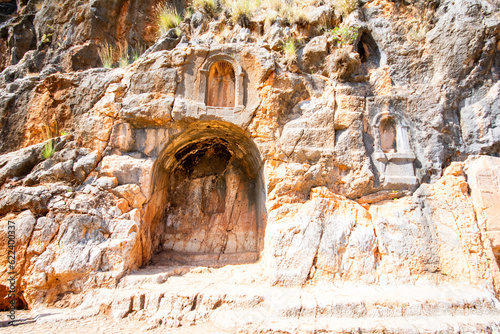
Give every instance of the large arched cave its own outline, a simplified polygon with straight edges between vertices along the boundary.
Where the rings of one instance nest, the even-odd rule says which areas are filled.
[[[262,248],[265,223],[265,194],[262,177],[260,153],[255,145],[242,129],[230,123],[217,121],[195,122],[169,143],[155,164],[152,180],[153,193],[152,198],[147,207],[146,218],[149,228],[146,238],[151,247],[148,256],[153,265],[165,265],[176,264],[217,266],[227,264],[256,262]]]

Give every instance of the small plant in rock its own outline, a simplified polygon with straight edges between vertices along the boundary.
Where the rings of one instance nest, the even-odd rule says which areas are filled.
[[[300,25],[306,24],[307,20],[305,11],[301,8],[300,8],[298,3],[296,2],[292,2],[294,3],[287,3],[280,7],[279,12],[280,16],[282,17],[290,23],[296,23]]]
[[[217,10],[218,4],[217,0],[193,0],[191,4],[191,7],[195,10],[197,10],[213,16],[216,12]]]
[[[55,152],[55,148],[54,141],[55,140],[51,139],[45,143],[41,153],[44,159],[48,159],[52,157],[53,156]]]
[[[353,44],[356,40],[358,36],[359,27],[345,27],[341,28],[339,27],[335,27],[331,32],[333,39],[338,41],[339,44],[343,46],[346,45]]]
[[[118,67],[124,67],[137,60],[143,52],[143,47],[141,46],[134,48],[129,47],[128,43],[125,41],[116,47],[109,44],[110,43],[105,42],[99,46],[98,53],[102,63],[102,66],[106,68],[113,68],[113,65],[115,65],[115,59],[119,59],[117,63]]]
[[[418,42],[422,41],[426,38],[425,37],[427,30],[427,25],[423,24],[425,25],[417,27],[413,27],[408,31],[407,36],[407,38],[409,41]]]
[[[52,40],[53,33],[44,33],[41,38],[41,42],[45,44],[49,44]]]
[[[143,46],[139,46],[137,47],[132,49],[131,53],[132,62],[134,62],[138,60],[144,51],[144,47]]]
[[[359,7],[358,0],[335,0],[334,7],[340,12],[342,16],[346,16],[348,15]]]
[[[118,45],[118,52],[119,56],[118,65],[120,67],[126,67],[129,63],[128,43],[126,41],[123,43]]]
[[[105,42],[99,46],[98,50],[98,54],[100,59],[102,63],[102,66],[106,68],[112,68],[114,61],[114,49],[109,43]]]
[[[283,50],[286,56],[292,58],[296,56],[297,50],[297,44],[298,44],[296,40],[292,38],[286,40],[283,45]]]
[[[169,4],[165,2],[157,5],[155,9],[156,17],[156,23],[157,33],[158,37],[159,37],[167,33],[170,29],[175,28],[179,25],[182,19],[181,15],[178,14],[176,9]]]
[[[52,157],[56,150],[56,144],[53,138],[57,136],[64,136],[68,135],[68,132],[64,130],[59,131],[59,126],[57,120],[51,125],[44,121],[43,123],[43,127],[45,130],[47,140],[42,149],[41,154],[44,159],[48,159]]]
[[[255,1],[249,0],[224,0],[224,5],[229,11],[231,15],[231,19],[234,23],[238,23],[243,26],[248,25],[248,21],[253,15],[257,9],[259,4]]]
[[[285,5],[282,0],[263,0],[261,4],[262,7],[268,10],[275,11],[279,11],[281,7]]]
[[[191,18],[194,13],[194,9],[192,7],[188,7],[184,12],[184,13],[183,19],[190,20],[188,19],[192,19]]]
[[[47,28],[48,28],[43,34],[40,39],[43,45],[44,44],[50,44],[52,41],[55,29],[54,28],[54,27],[48,24],[47,23]]]

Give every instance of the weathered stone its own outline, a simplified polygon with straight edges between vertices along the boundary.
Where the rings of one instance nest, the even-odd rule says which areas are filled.
[[[352,80],[354,74],[358,69],[360,65],[360,61],[358,53],[351,52],[350,48],[342,47],[326,58],[326,70],[330,77],[339,80],[347,81]]]
[[[0,298],[0,307],[7,309],[10,308],[10,303],[13,298],[8,298],[8,290],[19,291],[21,286],[21,281],[17,278],[12,281],[12,273],[23,273],[25,269],[26,255],[25,253],[28,247],[29,242],[31,238],[36,221],[35,217],[31,211],[27,210],[17,215],[11,215],[0,220],[0,239],[6,247],[2,247],[0,251],[1,258],[0,263],[5,269],[0,275],[2,282],[0,285],[0,291],[2,291],[2,295]],[[20,307],[20,300],[15,300],[15,306]]]
[[[139,186],[135,184],[126,184],[114,188],[113,193],[117,196],[126,199],[129,205],[130,206],[136,208],[142,208],[142,206],[146,200],[145,196],[142,194]]]
[[[491,87],[484,97],[478,102],[467,105],[460,110],[460,115],[462,136],[466,145],[466,151],[472,154],[485,153],[494,153],[499,151],[500,145],[500,83],[498,82]]]
[[[495,157],[485,156],[480,156],[468,160],[468,164],[466,166],[467,180],[471,190],[471,196],[477,216],[479,226],[481,230],[491,243],[492,248],[497,261],[500,261],[500,224],[497,218],[500,214],[500,204],[498,200],[500,197],[500,159]]]
[[[290,37],[290,31],[285,29],[281,26],[281,20],[282,19],[278,18],[276,20],[270,28],[266,33],[264,37],[264,40],[270,45],[271,49],[276,50],[280,48],[284,43],[287,38]]]
[[[21,177],[29,173],[37,163],[39,163],[42,159],[41,151],[43,147],[43,144],[38,144],[12,153],[1,156],[0,161],[0,186],[5,182],[7,178]]]
[[[146,51],[144,55],[148,55],[148,54],[160,51],[168,50],[172,50],[179,43],[181,39],[179,37],[175,36],[175,37],[170,34],[165,34],[167,35],[164,35],[159,39]],[[175,34],[175,29],[174,32]]]
[[[342,95],[337,98],[337,108],[335,112],[335,116],[334,121],[335,130],[342,130],[350,127],[356,120],[361,120],[364,110],[365,102],[363,98],[356,96],[348,96]]]
[[[113,188],[117,186],[118,185],[118,181],[116,177],[107,177],[103,176],[95,180],[94,183],[96,186],[104,190]]]
[[[302,53],[300,58],[300,63],[303,68],[305,72],[316,72],[321,70],[323,63],[323,61],[328,54],[328,44],[326,36],[319,36],[314,38],[303,48]]]
[[[148,178],[150,177],[151,169],[150,171],[151,160],[138,158],[126,155],[118,156],[113,155],[111,156],[107,156],[102,159],[102,164],[100,172],[103,176],[107,176],[116,177],[120,185],[127,184],[141,184],[142,189],[149,190]],[[146,190],[145,195],[149,193]]]
[[[87,155],[78,158],[73,165],[73,171],[78,179],[80,181],[84,180],[89,173],[95,168],[100,158],[100,154],[95,151]]]
[[[0,214],[4,214],[11,211],[19,211],[29,209],[34,212],[43,212],[47,211],[47,204],[51,197],[58,193],[64,193],[69,188],[65,186],[53,186],[49,188],[42,186],[35,187],[17,187],[11,190],[4,189],[0,191],[2,194],[0,202]]]
[[[311,200],[304,204],[287,205],[271,212],[269,216],[270,226],[267,231],[268,247],[273,253],[266,253],[264,261],[269,261],[273,272],[273,278],[276,283],[284,285],[300,285],[316,274],[323,275],[337,274],[341,277],[359,277],[372,271],[375,266],[375,232],[370,221],[370,215],[359,205],[329,192],[326,188],[314,188],[311,193]],[[352,259],[359,256],[362,261]],[[347,249],[347,254],[342,253]],[[351,241],[350,235],[354,236]]]
[[[134,148],[135,140],[134,131],[130,124],[126,123],[122,123],[114,125],[113,130],[111,134],[110,142],[111,146],[117,148],[126,152],[130,151]]]
[[[162,96],[158,97],[157,94],[149,93],[134,95],[124,98],[122,108],[119,113],[119,117],[123,120],[135,126],[140,127],[164,125],[171,121],[171,113],[174,100],[171,96]]]
[[[29,246],[28,251],[38,255],[42,254],[53,239],[58,231],[59,226],[53,219],[45,217],[38,218],[34,227],[33,235],[32,235]]]
[[[282,135],[280,139],[280,145],[286,156],[295,160],[312,162],[317,161],[323,154],[332,154],[335,143],[335,134],[332,122],[333,114],[333,110],[324,105],[324,101],[316,99],[303,102],[296,107],[296,112],[302,115],[287,123],[283,129]],[[318,145],[321,140],[324,144]]]

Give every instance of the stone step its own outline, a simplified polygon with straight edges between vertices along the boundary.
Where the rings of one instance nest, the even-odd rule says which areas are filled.
[[[345,284],[339,285],[325,284],[300,288],[270,286],[263,283],[238,283],[239,278],[220,275],[220,270],[211,271],[206,268],[194,268],[179,267],[166,269],[158,267],[135,273],[122,279],[117,290],[101,289],[98,296],[91,296],[89,300],[101,301],[100,309],[106,304],[114,318],[125,317],[132,314],[142,314],[155,322],[172,326],[187,325],[229,315],[233,319],[239,319],[243,322],[265,323],[282,320],[305,319],[327,320],[350,319],[381,319],[419,317],[433,317],[488,316],[500,319],[499,301],[488,291],[465,284],[435,284],[427,281],[414,285],[385,285]],[[246,278],[253,276],[242,272]]]
[[[447,282],[439,284],[423,279],[413,284],[391,284],[319,283],[313,286],[297,287],[279,287],[269,285],[255,265],[229,266],[217,269],[202,267],[147,267],[123,278],[116,289],[101,289],[90,291],[76,314],[83,312],[90,314],[104,313],[112,315],[116,319],[128,318],[147,319],[147,328],[193,328],[205,324],[229,333],[340,333],[500,333],[500,303],[490,291],[464,283]]]
[[[219,328],[223,331],[233,328],[239,328],[237,333],[269,333],[292,334],[335,333],[353,334],[364,333],[407,334],[428,333],[500,333],[500,321],[498,315],[489,315],[485,316],[475,315],[470,316],[450,316],[408,317],[374,318],[346,318],[326,319],[306,318],[281,320],[268,323],[233,326],[229,321]]]

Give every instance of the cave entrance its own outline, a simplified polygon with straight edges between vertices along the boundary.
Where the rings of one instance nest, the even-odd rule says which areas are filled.
[[[158,265],[181,264],[215,266],[230,264],[254,262],[258,259],[262,244],[263,225],[265,218],[264,202],[265,197],[260,168],[260,155],[254,143],[236,126],[218,122],[205,122],[195,125],[170,144],[160,158],[158,163],[151,206],[156,211],[151,222],[152,264]]]
[[[360,56],[361,63],[371,68],[375,68],[380,66],[381,58],[381,54],[376,42],[375,41],[372,36],[369,32],[365,31],[361,35],[356,47],[358,52]]]

